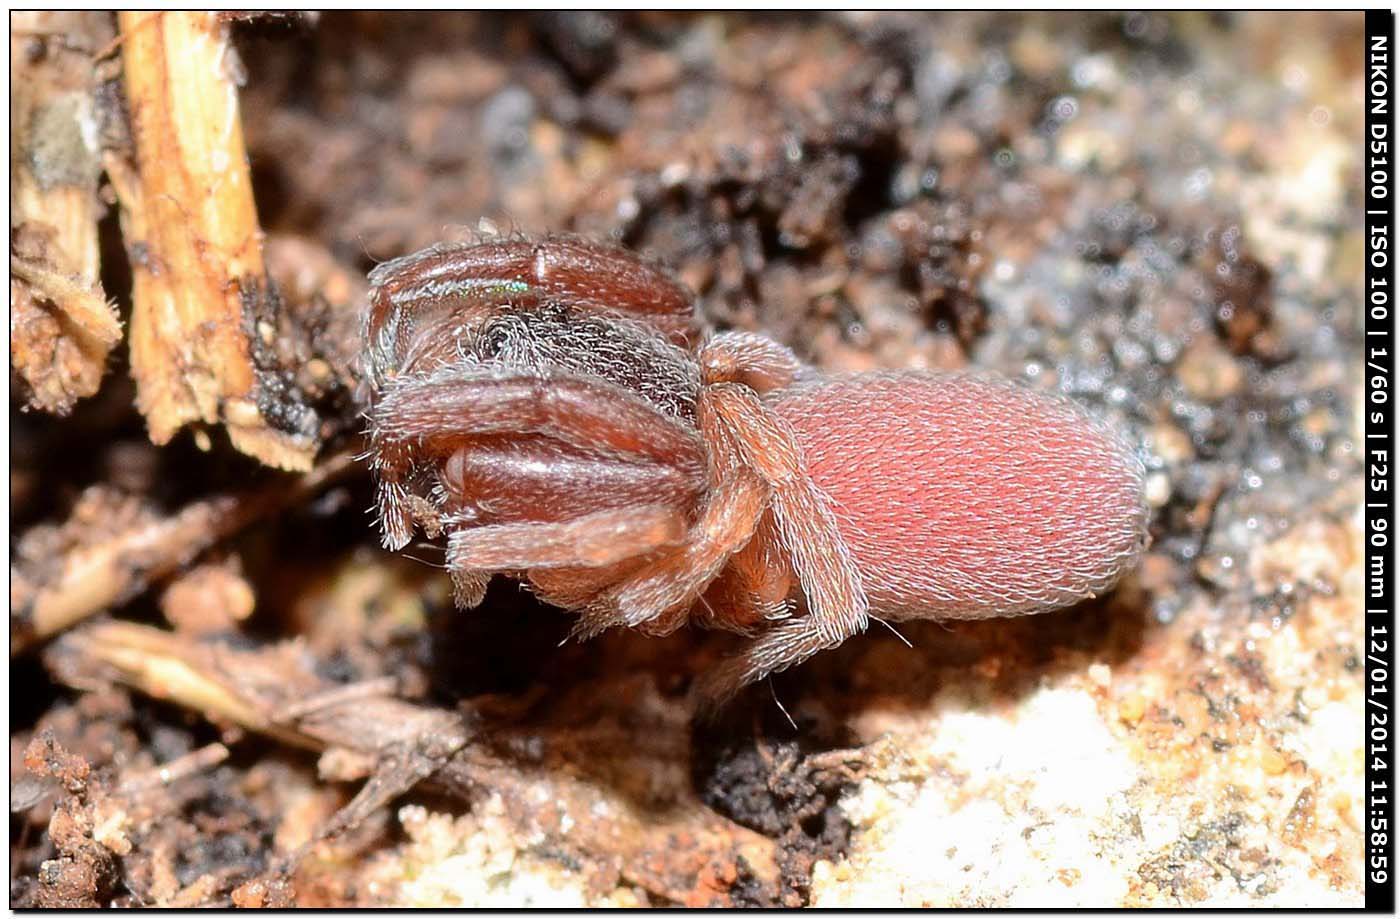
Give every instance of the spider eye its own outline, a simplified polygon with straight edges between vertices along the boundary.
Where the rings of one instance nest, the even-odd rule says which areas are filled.
[[[477,342],[475,350],[483,358],[492,358],[497,357],[505,350],[508,340],[507,330],[498,326],[491,326],[484,330]]]

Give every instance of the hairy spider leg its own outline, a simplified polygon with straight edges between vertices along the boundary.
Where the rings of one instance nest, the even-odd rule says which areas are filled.
[[[791,349],[760,334],[740,331],[730,331],[713,335],[704,343],[697,357],[701,367],[702,377],[706,383],[740,383],[762,394],[787,386],[794,382],[802,372],[803,366]]]
[[[698,354],[706,387],[702,396],[743,463],[770,487],[770,508],[758,538],[779,541],[807,600],[808,615],[770,628],[700,684],[701,697],[717,702],[730,696],[742,686],[793,665],[864,630],[868,621],[868,601],[859,571],[836,524],[830,499],[811,479],[793,428],[765,404],[761,396],[793,383],[801,374],[802,366],[790,349],[756,334],[734,332],[711,336]],[[729,597],[753,597],[747,607],[710,615],[738,622],[773,613],[770,588],[783,582],[766,547],[750,547],[728,568],[724,582]]]
[[[661,505],[603,510],[561,522],[507,523],[457,529],[448,535],[447,565],[454,571],[509,571],[539,568],[581,567],[606,567],[666,546],[679,544],[686,536],[686,520],[672,508]]]
[[[466,438],[492,434],[542,435],[578,449],[600,451],[668,464],[699,476],[704,467],[704,451],[695,434],[631,392],[604,381],[560,374],[511,372],[453,366],[424,377],[401,377],[385,388],[371,415],[383,541],[387,548],[399,549],[410,540],[414,520],[409,486],[421,463],[415,459],[422,451],[445,460]]]
[[[448,557],[459,607],[479,604],[491,572],[529,570],[529,578],[544,599],[569,608],[589,601],[657,550],[685,537],[689,516],[704,487],[704,479],[676,465],[569,450],[566,445],[532,434],[473,440],[449,457],[442,475],[444,512],[452,523]]]
[[[690,518],[706,487],[706,478],[687,464],[663,463],[650,458],[619,456],[610,452],[584,451],[537,434],[481,436],[467,440],[441,464],[439,495],[443,513],[459,524],[556,522],[595,512],[632,506],[665,505]]]
[[[674,550],[650,562],[628,576],[587,608],[573,630],[574,637],[590,638],[613,626],[637,627],[646,624],[652,634],[666,634],[684,624],[686,615],[731,556],[750,540],[766,505],[767,487],[749,470],[735,467],[710,489],[700,514],[685,541]]]
[[[771,512],[765,512],[752,539],[729,559],[728,563],[704,593],[702,602],[692,611],[691,622],[702,627],[725,629],[743,634],[752,634],[760,627],[789,616],[794,606],[790,599],[794,585],[794,577],[791,566],[784,555]]]
[[[800,617],[778,623],[753,640],[739,653],[722,662],[703,676],[695,685],[695,696],[706,709],[714,711],[730,699],[744,686],[801,663],[820,652],[835,646],[818,628],[810,617]]]
[[[868,603],[859,571],[836,524],[829,498],[811,480],[791,426],[768,408],[751,389],[737,384],[725,383],[708,386],[705,395],[747,465],[770,486],[774,524],[808,601],[809,615],[818,633],[833,645],[865,629],[868,617]]]
[[[693,434],[634,394],[607,382],[559,375],[519,374],[452,368],[428,378],[407,378],[390,387],[375,408],[375,434],[384,462],[381,472],[381,514],[389,520],[395,511],[393,489],[406,487],[394,474],[413,467],[393,465],[393,457],[413,455],[405,447],[416,444],[438,454],[449,449],[446,486],[463,491],[455,498],[462,503],[492,488],[516,502],[533,503],[543,515],[565,506],[549,500],[549,464],[560,460],[539,437],[574,452],[568,457],[576,488],[586,490],[599,485],[621,488],[618,508],[607,508],[570,520],[518,521],[456,528],[449,538],[447,561],[454,582],[454,600],[463,608],[479,604],[492,572],[550,568],[599,569],[610,581],[625,574],[624,560],[648,554],[682,539],[687,525],[686,497],[701,485],[702,451]],[[497,435],[496,453],[509,452],[494,465],[474,461],[472,450],[483,435]],[[446,510],[466,523],[462,506]]]
[[[571,634],[585,640],[613,627],[639,627],[652,634],[666,634],[680,627],[714,580],[724,571],[729,560],[751,543],[770,501],[769,485],[747,460],[715,401],[726,397],[703,388],[695,408],[702,440],[709,448],[710,489],[686,543],[629,574],[585,609]],[[761,336],[733,331],[712,336],[699,356],[705,373],[744,381],[725,385],[777,387],[789,384],[801,366],[790,350]],[[768,612],[746,603],[742,608],[714,612],[713,625],[740,630]]]

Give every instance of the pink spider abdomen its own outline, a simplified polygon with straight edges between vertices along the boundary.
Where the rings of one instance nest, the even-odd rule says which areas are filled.
[[[829,378],[772,395],[774,408],[794,426],[811,476],[832,500],[839,528],[861,572],[873,612],[893,618],[976,618],[1033,613],[1067,605],[1106,590],[1137,561],[1145,545],[1147,511],[1143,495],[1144,469],[1135,449],[1117,432],[1072,401],[992,376],[972,373],[891,373]]]

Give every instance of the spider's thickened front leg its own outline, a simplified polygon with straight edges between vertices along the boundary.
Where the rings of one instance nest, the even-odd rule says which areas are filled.
[[[454,366],[425,377],[401,380],[388,388],[372,409],[373,439],[381,449],[414,443],[438,455],[467,437],[495,434],[540,434],[581,449],[632,455],[703,468],[703,451],[694,433],[659,412],[641,397],[602,380],[545,372],[534,373]]]
[[[588,599],[651,555],[684,541],[692,509],[705,485],[702,450],[694,433],[628,391],[602,381],[563,375],[525,374],[457,367],[430,377],[397,381],[374,408],[374,451],[391,473],[396,456],[422,463],[426,455],[436,471],[435,508],[449,533],[447,559],[459,607],[479,604],[491,573],[510,570],[545,584],[581,570],[590,574],[571,580],[595,582]],[[389,518],[402,482],[381,470],[381,512]],[[418,468],[405,463],[400,468],[412,473]]]
[[[568,304],[574,310],[637,319],[656,329],[677,345],[688,348],[699,336],[701,326],[692,305],[693,295],[661,268],[630,252],[567,236],[556,236],[536,242],[514,239],[440,245],[382,264],[370,272],[371,306],[366,325],[366,338],[374,344],[372,375],[380,382],[387,368],[407,369],[412,327],[420,322],[433,327],[445,316],[452,322],[474,321],[505,307],[531,306],[545,300]],[[429,340],[427,351],[436,350]]]
[[[447,564],[453,575],[458,606],[475,606],[479,601],[491,572],[562,568],[607,568],[679,543],[686,537],[686,519],[672,508],[657,505],[604,510],[566,521],[550,523],[538,522],[497,524],[453,530],[448,537]]]
[[[494,435],[543,437],[585,454],[670,466],[689,479],[703,476],[704,451],[693,431],[662,414],[638,395],[603,381],[563,375],[535,374],[453,366],[424,377],[401,378],[388,385],[371,410],[371,438],[378,482],[378,502],[385,546],[399,549],[410,540],[414,518],[413,481],[427,458],[442,463],[475,438]]]

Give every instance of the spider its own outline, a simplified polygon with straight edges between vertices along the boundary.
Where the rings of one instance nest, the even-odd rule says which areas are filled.
[[[1133,565],[1146,543],[1142,462],[1125,438],[1072,402],[986,374],[882,373],[827,377],[802,364],[791,350],[756,333],[705,331],[688,292],[661,268],[626,251],[570,236],[440,245],[375,268],[365,329],[370,448],[382,541],[390,550],[404,547],[418,526],[431,538],[443,533],[456,603],[478,605],[493,573],[521,578],[545,601],[579,613],[573,635],[587,638],[620,626],[662,636],[688,623],[747,635],[744,650],[703,678],[700,693],[711,702],[862,632],[871,618],[972,618],[1030,613],[1063,606],[1105,590]]]

